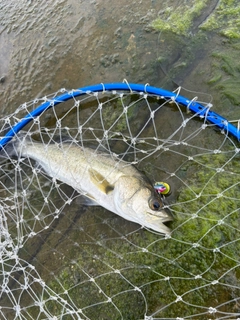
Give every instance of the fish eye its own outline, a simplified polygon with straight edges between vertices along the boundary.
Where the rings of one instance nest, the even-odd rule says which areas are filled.
[[[152,199],[149,201],[149,205],[152,210],[158,210],[160,207],[161,206],[158,200],[154,199]]]

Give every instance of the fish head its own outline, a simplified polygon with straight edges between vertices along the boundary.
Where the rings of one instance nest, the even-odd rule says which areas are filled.
[[[168,209],[164,208],[164,204],[160,195],[158,195],[153,186],[150,182],[146,177],[122,176],[115,185],[114,191],[115,195],[114,196],[115,206],[119,214],[127,219],[138,223],[145,227],[150,228],[160,233],[169,234],[171,231],[164,223],[168,221],[172,221],[173,217]]]

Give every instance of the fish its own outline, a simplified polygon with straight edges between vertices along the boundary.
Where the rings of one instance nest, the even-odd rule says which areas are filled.
[[[84,147],[72,141],[68,141],[48,143],[39,142],[22,134],[12,140],[5,148],[5,152],[11,156],[16,156],[20,158],[28,158],[34,160],[39,167],[49,176],[56,181],[56,179],[70,186],[88,199],[88,204],[101,206],[127,220],[137,223],[146,228],[149,228],[162,234],[170,234],[171,230],[163,223],[174,220],[170,210],[164,208],[164,203],[162,197],[155,191],[154,187],[149,178],[132,164],[121,159],[115,154],[111,154],[88,147]]]

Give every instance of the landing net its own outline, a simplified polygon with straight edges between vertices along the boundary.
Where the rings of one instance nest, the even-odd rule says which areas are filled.
[[[54,94],[22,104],[14,113],[0,119],[1,135],[0,204],[0,319],[166,319],[240,319],[240,220],[239,216],[240,198],[239,130],[224,118],[213,112],[210,102],[197,102],[197,97],[189,100],[180,95],[182,90],[172,93],[152,87],[127,84],[97,85],[96,86],[70,91],[62,89]],[[172,230],[171,235],[164,235],[127,220],[101,207],[86,205],[82,196],[67,185],[47,175],[33,159],[8,155],[9,145],[24,136],[47,146],[54,143],[61,149],[65,141],[106,153],[135,165],[154,182],[163,181],[171,186],[171,194],[165,198],[175,220],[167,224]]]

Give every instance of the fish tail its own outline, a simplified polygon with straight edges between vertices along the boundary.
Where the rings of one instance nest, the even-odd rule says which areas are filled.
[[[18,156],[18,143],[15,141],[12,140],[9,142],[5,145],[4,145],[0,151],[0,158],[9,158]]]
[[[22,147],[23,141],[27,142],[25,141],[29,138],[26,138],[26,134],[22,133],[20,133],[14,137],[5,145],[4,145],[0,151],[0,158],[6,158],[17,157],[20,155]]]

